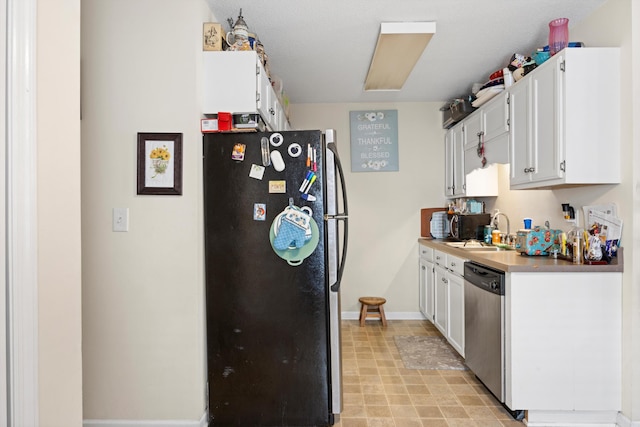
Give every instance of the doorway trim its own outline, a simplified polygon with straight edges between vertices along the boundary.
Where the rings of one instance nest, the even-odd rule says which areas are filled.
[[[6,303],[7,425],[11,427],[37,427],[39,423],[38,402],[38,333],[37,184],[36,91],[36,54],[37,0],[1,0],[6,6],[6,19],[7,25],[5,57],[7,73],[5,83],[6,96],[5,137],[6,160],[4,164],[6,181],[5,190],[6,215],[5,220],[5,269]]]

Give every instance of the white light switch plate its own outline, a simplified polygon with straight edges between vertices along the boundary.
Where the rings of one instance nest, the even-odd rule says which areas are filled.
[[[129,208],[113,208],[113,223],[112,227],[114,232],[129,232]]]

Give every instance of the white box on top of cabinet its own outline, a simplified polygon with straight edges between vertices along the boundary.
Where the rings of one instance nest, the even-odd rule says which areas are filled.
[[[273,88],[270,80],[257,53],[253,51],[240,51],[236,52],[222,51],[208,51],[203,53],[203,65],[204,69],[203,82],[203,114],[217,114],[218,112],[247,113],[258,112],[270,130],[289,130],[289,125],[284,110]]]

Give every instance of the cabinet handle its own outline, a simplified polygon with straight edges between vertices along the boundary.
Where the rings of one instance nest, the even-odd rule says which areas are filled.
[[[455,262],[451,262],[450,265],[451,267],[455,267],[456,265],[456,263]]]
[[[275,112],[273,108],[270,108],[269,111],[271,115],[275,115]]]
[[[422,266],[422,270],[426,270],[426,267]]]
[[[530,167],[532,168],[529,168],[529,172],[534,173],[535,172],[535,168],[534,167]]]

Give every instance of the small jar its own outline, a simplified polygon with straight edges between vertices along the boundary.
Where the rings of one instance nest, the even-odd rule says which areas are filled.
[[[501,234],[499,230],[493,230],[492,233],[492,243],[495,244],[500,244],[501,240]]]
[[[484,228],[484,232],[483,237],[484,243],[491,244],[492,242],[492,235],[493,227],[490,225],[485,225]]]
[[[572,255],[574,264],[583,264],[583,244],[582,240],[580,236],[575,236],[573,242],[573,253]]]

